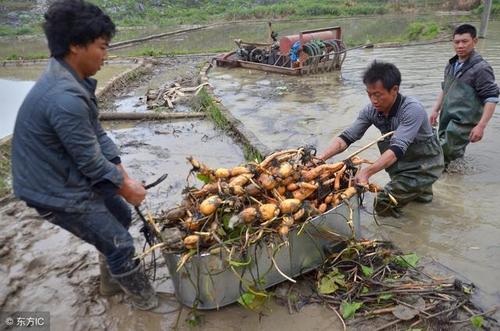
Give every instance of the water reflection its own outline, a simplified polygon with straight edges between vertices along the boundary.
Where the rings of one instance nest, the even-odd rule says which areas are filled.
[[[17,112],[25,96],[34,84],[34,81],[12,81],[4,79],[0,79],[0,100],[2,100],[2,112],[0,124],[0,138],[9,135],[13,130]]]
[[[272,149],[279,149],[312,143],[322,151],[333,137],[338,134],[353,121],[357,113],[368,101],[361,78],[364,68],[375,59],[393,62],[401,70],[403,79],[401,90],[403,94],[417,96],[429,113],[439,90],[446,62],[454,54],[450,43],[440,43],[431,45],[397,48],[379,48],[353,51],[348,54],[341,75],[318,75],[298,78],[242,69],[229,70],[216,68],[211,74],[211,83],[227,108],[252,131],[266,145]],[[497,242],[500,235],[500,206],[496,190],[500,183],[500,169],[496,165],[500,160],[496,142],[500,139],[500,125],[496,113],[488,126],[483,142],[470,145],[467,150],[467,162],[469,170],[464,174],[445,174],[435,185],[435,200],[430,204],[410,204],[405,210],[405,216],[401,219],[385,219],[392,227],[377,228],[369,215],[365,214],[363,220],[366,236],[373,235],[393,240],[404,249],[431,256],[454,269],[481,287],[485,293],[483,304],[499,303],[500,287],[492,275],[500,272],[500,247]],[[500,76],[500,22],[493,22],[489,29],[490,39],[480,41],[478,49]],[[352,151],[375,139],[380,133],[371,127],[362,140],[350,147]],[[376,159],[379,154],[375,147],[362,154],[367,158]],[[384,184],[389,177],[382,173],[376,175],[373,180]]]
[[[2,109],[1,111],[2,119],[0,123],[0,138],[4,137],[12,133],[17,112],[28,92],[45,68],[45,65],[37,64],[38,65],[13,66],[0,68],[0,100],[2,100]],[[106,84],[105,83],[120,73],[125,71],[131,67],[131,65],[117,64],[110,64],[103,67],[95,76],[98,81],[98,89]]]

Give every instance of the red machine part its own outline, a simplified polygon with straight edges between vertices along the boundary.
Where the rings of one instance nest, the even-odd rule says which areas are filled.
[[[280,51],[281,55],[288,55],[289,52],[292,46],[296,41],[300,40],[302,45],[312,40],[330,40],[335,39],[340,40],[342,36],[341,35],[341,27],[331,27],[329,28],[325,28],[314,30],[303,31],[296,35],[291,35],[280,38]]]

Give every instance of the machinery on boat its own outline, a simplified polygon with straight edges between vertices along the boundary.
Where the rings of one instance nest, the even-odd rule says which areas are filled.
[[[299,34],[284,36],[278,40],[276,32],[272,31],[271,26],[269,22],[269,42],[263,43],[246,42],[239,39],[234,40],[238,48],[231,52],[217,56],[215,59],[217,66],[224,67],[241,67],[291,75],[299,75],[315,73],[330,72],[336,70],[340,70],[346,55],[346,49],[342,39],[342,32],[340,26],[302,31]]]

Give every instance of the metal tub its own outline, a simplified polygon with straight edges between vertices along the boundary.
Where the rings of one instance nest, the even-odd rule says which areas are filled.
[[[274,251],[264,243],[258,243],[249,247],[245,256],[231,255],[231,261],[251,261],[247,265],[231,268],[228,262],[229,254],[224,250],[214,255],[207,253],[194,256],[177,272],[177,265],[182,255],[163,253],[175,288],[175,293],[178,301],[187,306],[202,309],[215,309],[235,302],[246,290],[248,286],[254,286],[258,283],[261,288],[266,288],[287,280],[275,269],[271,256],[281,271],[289,277],[294,277],[316,268],[325,260],[325,250],[340,238],[336,234],[349,238],[353,236],[352,230],[354,229],[356,237],[360,237],[360,218],[358,204],[358,197],[354,196],[349,201],[350,208],[343,204],[316,217],[305,225],[299,234],[299,227],[289,232],[289,245],[282,245],[278,250],[276,242]],[[348,219],[352,219],[352,228],[347,223]]]

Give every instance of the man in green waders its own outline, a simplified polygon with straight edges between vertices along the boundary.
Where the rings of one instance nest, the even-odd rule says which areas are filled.
[[[475,27],[468,24],[462,24],[454,30],[453,43],[456,55],[450,59],[445,69],[444,80],[441,91],[434,106],[429,119],[432,125],[436,125],[437,119],[439,117],[438,137],[443,150],[446,164],[464,155],[466,147],[470,142],[477,142],[481,140],[485,129],[495,110],[496,104],[498,103],[499,89],[495,81],[493,69],[475,50],[477,40]]]
[[[331,145],[318,157],[325,160],[343,151],[351,144],[360,139],[371,125],[377,127],[383,134],[394,131],[393,135],[378,143],[381,157],[372,164],[359,170],[355,179],[357,184],[366,185],[372,175],[384,169],[388,172],[391,180],[377,196],[375,210],[379,216],[401,216],[400,208],[411,201],[415,201],[424,203],[431,202],[433,197],[432,185],[439,177],[444,169],[443,154],[436,135],[433,131],[423,107],[416,99],[409,96],[404,96],[399,93],[399,87],[401,83],[401,74],[395,65],[388,63],[374,61],[364,73],[363,80],[371,103],[362,109],[354,123],[337,137],[333,139]]]

